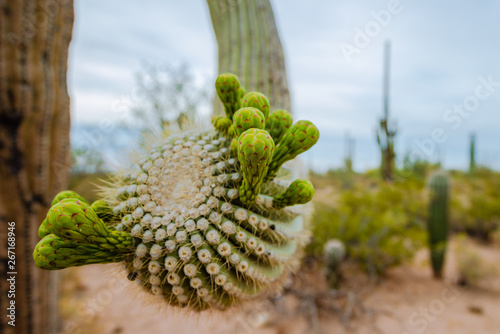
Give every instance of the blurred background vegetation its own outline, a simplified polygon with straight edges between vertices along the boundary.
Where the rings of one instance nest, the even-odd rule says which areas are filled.
[[[396,148],[402,147],[399,124],[410,124],[414,119],[408,110],[395,121],[390,102],[391,44],[387,41],[379,53],[385,55],[382,70],[382,107],[363,111],[378,116],[371,126],[374,131],[371,145],[378,148],[378,159],[359,165],[361,154],[356,155],[356,142],[359,151],[366,152],[366,142],[357,128],[345,128],[344,157],[334,160],[324,148],[339,147],[331,137],[320,138],[324,143],[322,161],[329,159],[329,166],[344,166],[322,172],[312,169],[308,174],[316,188],[310,225],[312,233],[302,268],[291,284],[284,293],[296,294],[303,300],[318,300],[323,296],[349,299],[341,306],[343,318],[352,305],[353,282],[358,282],[360,276],[376,284],[389,279],[393,269],[407,265],[423,254],[426,259],[421,271],[463,286],[478,286],[497,292],[484,282],[498,277],[497,266],[483,256],[491,249],[496,257],[500,243],[500,172],[478,162],[488,160],[481,156],[475,133],[456,132],[453,136],[461,136],[466,144],[457,155],[468,156],[468,169],[444,170],[439,144],[434,146],[439,154],[419,155],[417,159],[412,151],[403,155]],[[73,26],[73,1],[57,2],[55,17],[45,8],[46,0],[24,0],[13,10],[14,2],[6,3],[1,22],[11,22],[4,28],[17,27],[20,39],[13,40],[2,34],[4,44],[14,48],[0,56],[3,63],[12,65],[12,71],[0,72],[0,80],[13,86],[0,92],[10,104],[1,104],[0,148],[4,161],[15,162],[22,157],[29,163],[21,170],[1,164],[2,188],[0,214],[17,219],[20,231],[18,243],[25,245],[22,255],[27,259],[38,239],[34,232],[47,212],[52,196],[65,187],[69,170],[69,187],[91,202],[99,198],[99,188],[124,154],[141,142],[141,132],[161,131],[172,125],[182,128],[200,116],[211,114],[212,80],[202,80],[192,72],[189,62],[181,64],[143,62],[142,70],[136,73],[134,87],[126,87],[128,100],[119,100],[128,116],[120,124],[118,108],[113,109],[112,125],[104,126],[101,119],[90,125],[73,124],[69,150],[70,104],[66,85],[67,57]],[[218,72],[230,71],[239,75],[247,88],[268,94],[272,107],[292,110],[284,56],[270,0],[206,0],[218,47]],[[20,295],[25,305],[19,314],[25,320],[35,313],[38,320],[48,318],[41,314],[50,313],[53,324],[30,324],[41,333],[52,332],[41,327],[58,327],[54,298],[55,275],[33,271],[31,262],[23,261]],[[62,317],[71,317],[69,302],[83,287],[82,278],[72,272],[63,275]],[[101,81],[89,84],[99,91],[100,85],[121,86],[120,75],[97,66],[93,71],[102,73]],[[367,84],[347,71],[350,81],[333,95],[342,95],[348,89],[356,103],[363,98],[353,86]],[[307,72],[317,86],[305,87],[319,100],[324,88],[316,73]],[[227,33],[238,29],[243,17],[250,17],[247,37]],[[29,19],[34,13],[47,19],[46,25],[35,26]],[[26,90],[46,104],[27,103],[23,100]],[[54,27],[64,21],[54,44],[48,27]],[[146,54],[155,40],[145,38],[146,42],[133,48],[143,48]],[[440,188],[430,182],[437,173],[444,177]],[[306,60],[321,58],[316,46],[311,51]],[[311,274],[326,284],[315,286],[306,276]],[[325,88],[328,108],[337,106]],[[454,268],[451,276],[442,266],[451,261]],[[75,66],[81,74],[89,70],[83,62]],[[80,100],[93,102],[98,95],[89,94]],[[97,100],[95,106],[100,111],[108,101]],[[306,295],[303,290],[311,286],[315,289],[315,295]],[[330,74],[319,61],[318,66],[328,80]],[[379,167],[371,170],[355,170],[360,165]],[[30,73],[53,73],[57,75],[31,77]],[[205,58],[204,49],[197,44],[194,50]],[[419,93],[402,85],[417,100]],[[443,92],[432,93],[431,99],[440,99]],[[59,104],[52,103],[54,94],[62,99]],[[477,137],[485,142],[481,129],[477,129]],[[173,31],[183,39],[190,34]],[[34,208],[23,206],[26,197]],[[50,80],[56,89],[46,89]],[[187,42],[183,41],[182,46],[192,51]],[[295,20],[289,24],[302,29]],[[215,103],[213,113],[222,107]],[[38,56],[25,57],[26,51]],[[337,116],[347,114],[339,108]],[[374,42],[371,52],[378,52]],[[90,108],[80,113],[96,112]],[[119,36],[128,35],[117,29]],[[22,114],[16,114],[21,104]],[[311,166],[306,158],[303,165]],[[18,131],[23,123],[25,131]],[[100,10],[107,15],[112,11]],[[294,8],[286,2],[287,9]]]

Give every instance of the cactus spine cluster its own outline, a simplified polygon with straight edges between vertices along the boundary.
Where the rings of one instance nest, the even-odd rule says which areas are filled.
[[[292,125],[292,115],[282,110],[271,112],[269,102],[265,96],[255,92],[245,93],[235,75],[227,73],[219,76],[216,82],[216,90],[225,108],[226,116],[212,118],[215,130],[185,132],[168,136],[148,145],[141,160],[136,161],[136,169],[115,176],[112,186],[104,190],[104,198],[90,205],[75,193],[67,191],[58,195],[39,230],[40,241],[33,254],[37,266],[50,270],[95,263],[122,262],[130,279],[135,280],[152,294],[160,296],[170,304],[200,310],[211,308],[225,309],[243,300],[275,291],[280,288],[287,274],[298,265],[302,246],[306,239],[307,231],[300,210],[283,209],[288,206],[307,203],[314,194],[314,187],[307,180],[295,180],[291,184],[275,178],[282,165],[314,145],[320,136],[317,128],[309,121],[299,121]]]
[[[428,213],[428,223],[427,225],[429,237],[429,242],[431,261],[434,277],[439,278],[442,276],[442,271],[444,263],[448,236],[449,224],[448,220],[449,202],[449,176],[443,171],[437,171],[430,176],[429,183],[429,189],[430,195]]]

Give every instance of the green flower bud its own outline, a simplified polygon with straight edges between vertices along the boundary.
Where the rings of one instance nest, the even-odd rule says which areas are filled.
[[[244,93],[244,89],[240,85],[239,79],[236,75],[229,73],[225,73],[218,76],[216,80],[215,87],[218,95],[220,99],[224,106],[227,118],[231,119],[234,114],[240,107],[240,100]]]
[[[42,239],[36,247],[33,255],[36,263],[46,269],[61,269],[68,266],[79,265],[90,263],[100,263],[115,262],[111,259],[123,259],[124,254],[129,253],[133,243],[133,238],[126,232],[111,230],[107,227],[89,205],[75,198],[67,198],[56,203],[49,211],[46,218],[40,227],[38,234]],[[93,203],[96,208],[103,208],[103,200]],[[51,261],[55,261],[51,268],[45,268]],[[66,260],[65,257],[73,257]]]
[[[303,120],[296,123],[289,129],[278,144],[266,177],[266,181],[272,180],[276,175],[280,167],[287,161],[294,159],[297,155],[306,151],[312,147],[319,139],[319,132],[315,125],[309,121],[305,121]]]
[[[51,234],[46,236],[37,244],[33,253],[33,258],[36,265],[40,268],[48,270],[57,270],[75,266],[79,266],[88,264],[105,263],[119,262],[127,258],[128,252],[118,252],[103,248],[98,245],[90,244],[84,244],[71,241]]]
[[[252,128],[244,132],[239,136],[237,145],[238,159],[240,163],[243,180],[240,190],[240,200],[246,204],[252,204],[259,193],[262,183],[269,167],[273,154],[275,146],[272,138],[265,130]]]
[[[277,110],[271,113],[266,122],[266,129],[272,136],[275,143],[279,143],[285,133],[289,130],[292,125],[293,121],[292,117],[290,113],[284,110]]]
[[[276,209],[280,209],[286,206],[290,206],[298,204],[305,204],[312,200],[314,193],[314,187],[310,181],[299,179],[292,182],[285,192],[273,198],[273,205]]]
[[[220,116],[214,116],[212,119],[212,123],[215,129],[219,132],[225,135],[227,135],[230,127],[232,126],[232,122],[229,118]]]
[[[252,107],[260,110],[263,114],[266,121],[269,115],[269,110],[270,106],[269,101],[265,95],[261,93],[257,92],[250,92],[246,94],[245,94],[241,100],[240,105],[241,108],[248,107]]]
[[[58,193],[53,200],[51,204],[51,207],[62,200],[69,198],[75,198],[81,201],[86,203],[86,200],[84,199],[79,195],[73,191],[67,190],[66,190]]]
[[[251,128],[264,129],[265,125],[265,119],[263,113],[259,110],[255,108],[249,107],[239,109],[234,115],[233,118],[233,122],[234,128],[238,137],[245,131]]]

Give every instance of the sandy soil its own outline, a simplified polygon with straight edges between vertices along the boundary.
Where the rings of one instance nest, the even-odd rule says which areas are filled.
[[[137,284],[129,282],[120,271],[104,264],[71,269],[64,272],[62,280],[62,294],[61,305],[64,318],[63,333],[93,333],[114,334],[159,333],[228,333],[280,334],[285,333],[386,333],[390,334],[443,333],[500,333],[500,247],[473,244],[472,246],[490,267],[495,267],[496,273],[481,281],[474,287],[460,287],[456,285],[457,273],[453,252],[449,252],[444,281],[434,280],[431,275],[425,250],[419,253],[413,263],[394,268],[387,276],[378,283],[361,279],[357,282],[349,277],[349,287],[353,292],[333,304],[334,308],[330,312],[324,308],[327,292],[322,290],[320,282],[312,281],[319,276],[313,267],[310,275],[305,278],[307,288],[301,298],[288,294],[275,305],[269,302],[248,304],[245,308],[228,313],[192,314],[172,308],[166,308],[147,298],[137,290]]]

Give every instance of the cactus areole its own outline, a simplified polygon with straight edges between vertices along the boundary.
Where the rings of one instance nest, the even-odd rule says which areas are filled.
[[[74,192],[65,191],[57,195],[39,230],[40,241],[34,250],[33,257],[37,266],[43,269],[52,270],[97,263],[121,262],[129,279],[137,281],[145,290],[164,299],[169,304],[199,310],[212,308],[225,309],[242,301],[274,292],[281,287],[287,275],[298,266],[303,245],[308,234],[302,210],[288,207],[309,202],[315,192],[312,184],[305,180],[286,181],[279,178],[282,165],[313,146],[319,138],[319,131],[310,121],[299,121],[293,124],[291,115],[283,110],[271,112],[266,96],[259,93],[246,93],[235,75],[227,73],[219,76],[216,81],[216,90],[225,108],[226,117],[217,116],[212,119],[213,129],[185,132],[166,135],[145,146],[141,158],[134,160],[136,169],[114,175],[112,184],[103,190],[103,198],[90,205]]]

